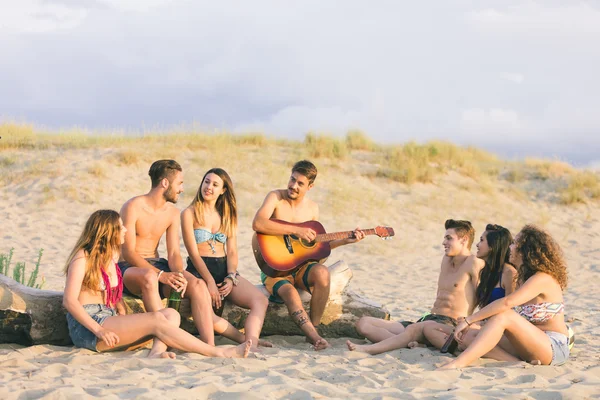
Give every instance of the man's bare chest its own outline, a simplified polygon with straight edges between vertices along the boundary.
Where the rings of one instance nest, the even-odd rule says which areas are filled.
[[[157,212],[151,213],[142,211],[142,215],[136,222],[136,234],[138,237],[151,238],[160,238],[171,224],[172,220],[169,212]]]
[[[273,214],[272,218],[278,219],[289,222],[298,223],[306,222],[313,219],[312,211],[307,208],[298,209],[298,208],[293,209],[289,206],[285,207],[286,206],[276,208]]]

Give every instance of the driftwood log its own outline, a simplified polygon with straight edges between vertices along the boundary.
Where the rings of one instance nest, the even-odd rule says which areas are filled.
[[[41,344],[67,345],[71,343],[68,333],[65,310],[62,305],[63,292],[34,289],[22,285],[7,277],[0,275],[0,343],[17,343],[26,345]],[[360,337],[355,328],[356,321],[362,316],[370,316],[389,320],[389,312],[380,305],[348,290],[348,285],[353,273],[344,262],[340,261],[329,267],[331,275],[331,286],[330,299],[319,327],[320,334],[325,337]],[[269,306],[261,335],[301,335],[301,330],[293,323],[285,305],[271,302]],[[248,311],[226,301],[222,311],[222,316],[231,322],[237,329],[243,329]],[[197,333],[190,315],[189,302],[184,299],[181,306],[182,328],[192,333]],[[144,312],[142,300],[133,297],[125,296],[125,303],[128,313]],[[306,309],[309,309],[310,293],[299,291]],[[256,286],[267,296],[269,295],[261,284]]]

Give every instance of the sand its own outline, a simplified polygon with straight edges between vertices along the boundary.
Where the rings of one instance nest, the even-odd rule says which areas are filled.
[[[568,259],[570,283],[565,295],[567,319],[576,333],[576,343],[568,363],[559,367],[483,360],[464,370],[437,372],[435,367],[449,358],[433,349],[403,349],[376,356],[347,351],[344,338],[331,339],[332,348],[319,352],[312,351],[302,337],[270,336],[276,347],[242,360],[211,359],[200,355],[179,353],[176,360],[146,360],[147,349],[103,355],[75,348],[44,345],[27,347],[11,344],[0,344],[0,399],[141,398],[232,399],[391,398],[541,398],[600,398],[600,292],[596,287],[600,266],[600,208],[596,205],[562,206],[541,195],[513,195],[506,181],[485,184],[453,173],[437,178],[433,184],[411,186],[353,175],[356,166],[337,167],[316,159],[317,165],[325,165],[310,196],[320,204],[322,222],[329,231],[350,230],[357,226],[370,228],[380,224],[394,227],[397,237],[387,242],[370,236],[360,243],[335,249],[328,263],[343,259],[355,272],[350,288],[388,307],[394,320],[414,319],[431,308],[442,251],[443,221],[449,217],[471,219],[479,235],[486,223],[500,223],[515,232],[527,221],[547,228],[561,243]],[[118,208],[129,198],[149,190],[148,163],[144,160],[125,166],[111,161],[116,149],[47,150],[10,150],[25,163],[40,157],[52,161],[48,171],[4,184],[0,196],[0,253],[15,247],[14,260],[34,264],[39,247],[44,249],[42,267],[47,289],[64,289],[63,265],[90,212],[100,208]],[[240,212],[239,246],[241,274],[257,284],[260,276],[250,249],[251,220],[268,190],[287,184],[289,155],[281,155],[280,169],[267,173],[237,162],[230,168],[224,159],[218,164],[228,169],[236,185]],[[216,163],[202,161],[202,155],[181,152],[177,157],[186,170],[186,192],[177,207],[183,208],[190,202],[204,171]],[[90,165],[100,166],[102,173],[91,174]]]

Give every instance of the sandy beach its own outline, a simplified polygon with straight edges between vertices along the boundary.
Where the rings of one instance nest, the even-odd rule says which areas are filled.
[[[347,351],[344,338],[331,339],[332,348],[314,353],[302,337],[271,336],[275,348],[237,360],[213,359],[193,354],[179,354],[176,360],[146,360],[148,349],[100,355],[73,347],[0,345],[0,399],[86,399],[91,398],[118,399],[266,399],[359,398],[370,399],[403,398],[475,399],[486,398],[555,399],[600,399],[600,293],[596,286],[600,268],[600,208],[597,203],[563,205],[554,200],[552,185],[539,181],[510,182],[506,180],[491,180],[485,176],[470,177],[453,171],[434,177],[433,182],[408,185],[362,174],[374,165],[357,151],[344,161],[322,158],[313,159],[320,172],[310,197],[320,204],[321,222],[330,232],[386,225],[394,227],[397,236],[389,242],[369,237],[359,244],[335,249],[327,264],[343,259],[354,272],[351,289],[386,306],[394,320],[413,320],[429,310],[434,299],[442,250],[443,223],[448,217],[472,220],[478,238],[486,223],[500,223],[515,233],[526,223],[535,223],[547,229],[561,244],[568,260],[569,285],[565,294],[566,318],[577,336],[568,364],[557,367],[480,360],[475,366],[461,370],[438,372],[434,369],[449,357],[433,349],[403,349],[376,356]],[[259,283],[259,270],[251,253],[251,219],[268,191],[286,185],[291,163],[306,154],[290,146],[227,148],[151,148],[139,151],[134,147],[66,148],[61,146],[44,149],[13,148],[0,151],[2,157],[16,161],[2,165],[5,176],[0,183],[0,254],[14,248],[14,261],[26,261],[30,271],[40,248],[44,249],[41,267],[46,283],[44,289],[62,290],[64,286],[63,265],[90,212],[103,208],[119,209],[126,200],[149,190],[148,166],[156,158],[176,158],[184,168],[185,191],[177,205],[181,210],[189,204],[206,169],[218,166],[227,170],[234,181],[240,215],[238,242],[240,256],[239,271],[253,283]],[[182,255],[187,255],[182,241]]]

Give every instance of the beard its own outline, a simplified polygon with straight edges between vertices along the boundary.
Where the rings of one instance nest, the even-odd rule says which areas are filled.
[[[296,199],[299,195],[299,193],[288,188],[287,193],[289,198],[292,199]]]
[[[164,199],[168,202],[175,204],[176,204],[178,200],[179,194],[175,192],[172,188],[173,187],[169,187],[169,188],[163,195]]]

